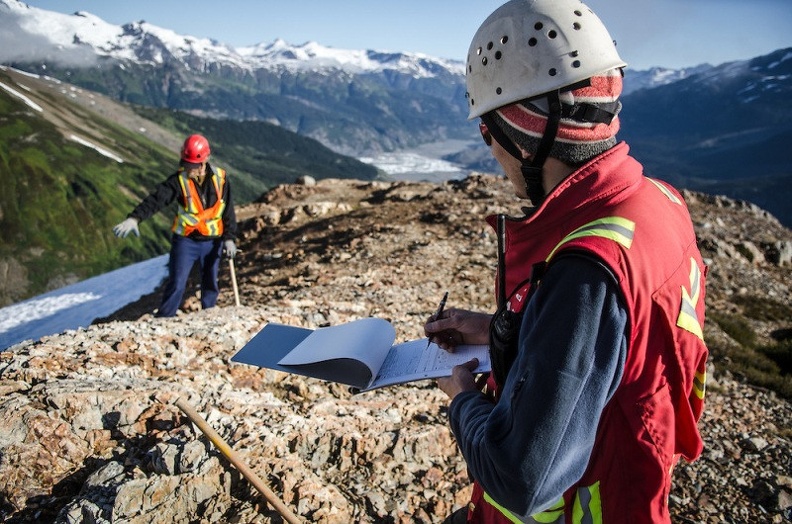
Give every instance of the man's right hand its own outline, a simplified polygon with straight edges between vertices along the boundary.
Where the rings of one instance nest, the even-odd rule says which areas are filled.
[[[429,337],[442,348],[452,353],[455,347],[462,344],[489,344],[489,326],[492,316],[488,314],[453,308],[444,310],[439,318],[430,317],[424,327],[425,335]]]
[[[140,235],[138,227],[138,220],[130,217],[113,227],[113,232],[116,237],[125,238],[131,233],[133,233],[139,237]]]

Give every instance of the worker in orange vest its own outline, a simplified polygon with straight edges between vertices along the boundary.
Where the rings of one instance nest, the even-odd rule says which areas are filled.
[[[219,264],[223,253],[232,259],[237,251],[235,242],[237,226],[230,185],[226,170],[210,166],[209,159],[211,151],[208,140],[200,134],[193,134],[186,139],[182,147],[180,164],[178,170],[161,183],[120,223],[113,228],[114,235],[123,238],[132,233],[139,236],[138,224],[173,202],[178,200],[178,210],[172,226],[171,248],[168,266],[169,274],[160,306],[156,313],[159,318],[175,316],[182,301],[189,275],[195,263],[199,263],[201,278],[201,304],[204,309],[215,306],[219,294],[218,279]]]

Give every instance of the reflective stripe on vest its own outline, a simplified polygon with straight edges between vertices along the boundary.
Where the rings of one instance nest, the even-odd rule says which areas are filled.
[[[578,488],[573,507],[573,512],[572,519],[574,524],[602,524],[602,507],[599,486],[600,484],[598,480],[592,486]]]
[[[702,326],[696,310],[697,305],[701,297],[702,281],[702,275],[698,265],[696,263],[695,259],[691,258],[690,283],[690,291],[682,285],[681,292],[681,300],[680,311],[677,320],[677,326],[693,334],[703,342],[704,339]],[[691,395],[700,401],[704,401],[706,390],[706,363],[703,362],[695,372],[693,378]],[[696,409],[703,410],[703,406],[699,404]]]
[[[610,239],[615,241],[627,249],[631,246],[634,237],[635,225],[634,221],[619,217],[605,217],[585,224],[572,232],[562,239],[550,253],[546,258],[546,262],[549,262],[558,249],[564,244],[572,240],[583,237],[594,236]]]
[[[578,488],[572,507],[572,524],[602,524],[602,508],[598,481],[591,486]],[[530,516],[524,521],[500,505],[485,492],[483,499],[510,521],[516,524],[528,523],[547,524],[564,524],[565,520],[564,514],[565,506],[563,497],[556,503],[548,509]]]
[[[682,205],[682,203],[678,197],[673,193],[664,185],[660,182],[651,178],[647,177],[647,180],[653,184],[672,202],[678,205]]]
[[[204,236],[211,237],[218,237],[222,235],[224,229],[222,218],[225,208],[225,202],[222,197],[225,183],[225,170],[219,168],[210,176],[218,199],[212,207],[204,209],[194,181],[184,174],[180,174],[178,178],[184,200],[184,206],[179,207],[171,231],[182,236],[187,236],[196,230]]]
[[[690,283],[690,291],[682,286],[682,298],[679,315],[677,321],[677,326],[690,332],[697,336],[699,339],[703,340],[703,333],[701,323],[696,312],[696,307],[700,298],[701,284],[701,271],[696,263],[695,259],[691,258]]]
[[[518,524],[526,523],[531,524],[535,523],[542,524],[564,524],[564,501],[561,497],[558,502],[546,510],[530,516],[527,520],[523,520],[518,517],[505,508],[501,506],[485,492],[484,495],[484,500],[489,504],[496,509],[507,519],[511,522]]]
[[[485,492],[484,495],[484,500],[489,504],[500,512],[505,517],[511,522],[516,524],[520,524],[521,520],[514,515],[508,510],[500,505]]]
[[[693,392],[698,399],[704,400],[706,389],[706,370],[696,370],[693,385]]]

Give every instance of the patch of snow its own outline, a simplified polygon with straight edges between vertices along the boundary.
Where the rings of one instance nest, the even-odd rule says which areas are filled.
[[[93,149],[105,156],[119,163],[124,163],[123,158],[86,140],[75,135],[70,135],[69,138],[74,141],[80,144]]]
[[[0,87],[12,95],[15,96],[21,100],[28,106],[38,112],[43,112],[43,108],[34,102],[28,97],[22,93],[1,82],[0,83]]]
[[[86,293],[65,293],[61,295],[35,299],[6,307],[0,310],[0,332],[5,332],[22,324],[53,315],[59,311],[101,298],[101,296],[91,292]]]
[[[155,289],[167,276],[167,267],[168,255],[162,255],[157,257],[121,268],[44,294],[0,309],[0,351],[24,340],[36,340],[44,336],[88,326],[96,319],[107,316]]]

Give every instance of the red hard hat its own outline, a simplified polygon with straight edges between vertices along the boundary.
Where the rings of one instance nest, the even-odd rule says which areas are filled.
[[[183,145],[181,153],[181,160],[185,162],[198,164],[207,161],[210,154],[210,147],[207,139],[201,135],[193,134],[186,139]]]

